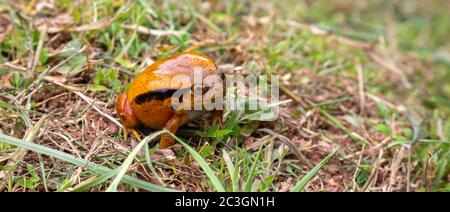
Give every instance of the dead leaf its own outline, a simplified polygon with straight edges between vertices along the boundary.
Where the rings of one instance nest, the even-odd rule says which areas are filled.
[[[64,31],[75,32],[79,32],[86,31],[95,30],[107,27],[108,26],[112,23],[114,19],[112,18],[106,18],[87,24],[79,26],[75,26],[75,27],[71,26],[69,26],[73,24],[72,19],[70,16],[70,20],[66,19],[65,20],[66,16],[61,16],[59,22],[51,21],[53,24],[47,29],[48,33],[56,33]]]
[[[73,24],[73,19],[71,15],[67,14],[62,14],[49,18],[38,18],[35,22],[34,20],[33,24],[35,28],[39,28],[44,25],[48,26],[47,27],[47,33],[55,33],[63,31],[66,29],[70,28]]]
[[[150,29],[142,26],[136,25],[128,25],[124,24],[121,26],[125,29],[133,30],[143,34],[147,34],[155,36],[170,36],[174,35],[179,36],[187,33],[185,31],[167,30],[162,30]]]
[[[72,31],[79,32],[84,31],[95,30],[103,28],[109,26],[113,21],[113,19],[111,18],[104,18],[104,19],[88,24],[79,26],[74,28],[68,31]]]

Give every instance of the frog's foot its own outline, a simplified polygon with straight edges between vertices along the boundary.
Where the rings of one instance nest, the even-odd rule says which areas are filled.
[[[171,117],[166,124],[164,128],[165,129],[174,134],[175,134],[179,127],[179,125],[180,127],[184,118],[185,117],[175,114],[171,116]],[[175,140],[170,134],[166,133],[161,135],[160,144],[160,148],[163,149],[167,148],[171,146],[175,143]]]
[[[124,131],[124,139],[126,140],[128,139],[128,135],[129,133],[133,135],[136,139],[137,140],[140,142],[141,140],[139,133],[137,130],[132,128],[130,129],[125,128]]]
[[[131,129],[130,131],[136,139],[137,140],[140,142],[143,140],[141,138],[138,131],[134,129]]]

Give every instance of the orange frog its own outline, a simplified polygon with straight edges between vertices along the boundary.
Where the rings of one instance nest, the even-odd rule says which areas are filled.
[[[212,59],[199,53],[188,52],[174,55],[158,61],[147,67],[131,82],[128,92],[124,92],[119,95],[116,102],[116,109],[125,128],[125,131],[131,131],[139,140],[139,136],[135,130],[139,126],[143,125],[150,128],[159,129],[166,129],[174,134],[180,126],[199,116],[199,111],[188,111],[181,109],[174,109],[171,104],[173,94],[182,89],[190,89],[195,87],[194,80],[194,70],[201,70],[201,77],[204,78],[212,75],[216,75],[220,77],[217,67]],[[169,134],[162,134],[160,140],[160,148],[166,148],[174,145],[174,140]],[[174,79],[181,76],[188,79],[189,83],[180,83]],[[204,89],[203,86],[200,90]]]

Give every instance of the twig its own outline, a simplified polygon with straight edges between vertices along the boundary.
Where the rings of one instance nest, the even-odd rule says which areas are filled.
[[[0,67],[6,66],[6,67],[14,69],[20,71],[24,72],[27,71],[27,68],[23,67],[13,63],[14,62],[7,62],[3,64],[0,64]]]
[[[406,174],[406,192],[410,192],[410,183],[411,167],[411,151],[412,151],[410,147],[407,151],[408,151],[408,160],[406,166],[407,171]]]
[[[360,114],[364,114],[365,102],[364,86],[364,82],[363,73],[362,67],[360,63],[356,64],[356,66],[358,74],[358,80],[359,96],[360,110]]]
[[[68,85],[66,85],[57,80],[57,78],[52,76],[44,76],[43,78],[44,80],[57,85],[62,87],[68,90],[73,92],[74,91],[82,91],[82,89],[81,88]]]
[[[48,29],[48,33],[57,33],[65,31],[72,32],[80,32],[94,30],[100,29],[108,26],[116,19],[114,18],[105,18],[98,21],[83,25],[74,27],[65,27],[67,28],[61,27],[57,27],[59,26],[53,27],[49,27]]]
[[[137,25],[132,25],[122,24],[121,26],[125,29],[133,30],[142,34],[145,34],[157,36],[163,36],[182,35],[187,33],[185,31],[169,30],[158,30],[152,29]]]

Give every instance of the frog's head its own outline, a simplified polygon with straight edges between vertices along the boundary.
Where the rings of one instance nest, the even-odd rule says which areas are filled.
[[[120,118],[122,123],[123,123],[125,128],[134,128],[138,126],[139,125],[139,121],[135,115],[134,114],[130,104],[128,100],[127,92],[123,92],[118,96],[115,107],[118,114]]]

